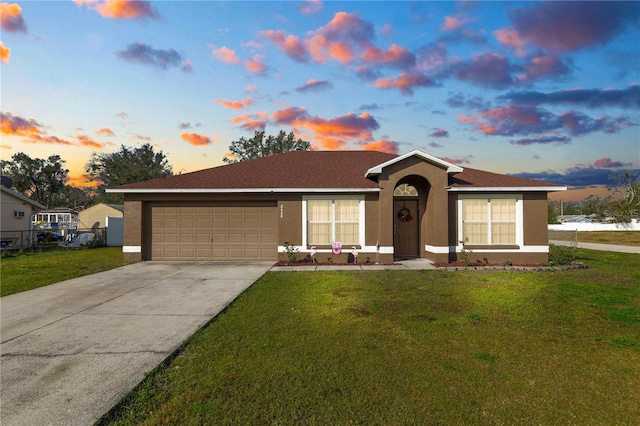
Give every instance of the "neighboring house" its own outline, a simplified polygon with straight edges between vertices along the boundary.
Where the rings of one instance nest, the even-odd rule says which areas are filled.
[[[373,151],[295,151],[165,178],[121,186],[106,191],[124,194],[125,218],[124,257],[127,262],[147,260],[278,260],[287,246],[297,249],[301,258],[315,250],[319,261],[345,262],[353,246],[359,253],[359,261],[389,263],[399,258],[419,257],[438,262],[458,260],[463,247],[472,251],[472,258],[491,262],[546,263],[548,259],[547,215],[547,192],[567,189],[559,185],[460,167],[419,151],[413,151],[401,156]],[[337,242],[341,243],[342,253],[334,254],[331,249],[337,249]]]
[[[124,205],[99,203],[84,210],[79,212],[78,219],[79,232],[87,231],[89,230],[95,233],[105,231],[104,239],[107,246],[123,246],[123,219]]]
[[[79,212],[78,215],[78,226],[80,230],[107,228],[107,223],[106,218],[109,217],[123,218],[124,205],[99,203]]]
[[[31,216],[32,225],[33,229],[39,232],[57,232],[63,237],[68,238],[69,236],[77,233],[78,223],[78,213],[74,210],[67,208],[57,208],[42,210]]]
[[[31,215],[38,210],[46,208],[45,206],[10,188],[0,185],[0,201],[1,211],[0,234],[1,246],[24,247],[31,245],[33,239],[30,231],[31,227],[30,220]]]

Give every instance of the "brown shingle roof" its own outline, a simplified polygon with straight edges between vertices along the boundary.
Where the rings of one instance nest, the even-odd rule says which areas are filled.
[[[143,182],[124,185],[116,188],[129,190],[136,189],[152,190],[163,189],[217,189],[286,188],[350,188],[359,189],[378,188],[377,184],[363,176],[369,168],[393,159],[396,155],[373,151],[293,151],[290,152],[207,169],[199,171]]]
[[[195,190],[292,189],[374,189],[379,187],[376,182],[365,177],[365,173],[370,169],[398,157],[397,155],[373,151],[293,151],[286,153],[270,156],[154,180],[124,185],[114,189],[127,191]],[[550,183],[487,172],[466,167],[463,172],[451,175],[449,181],[451,187],[459,189],[470,188],[508,188],[561,187]]]
[[[463,172],[455,174],[448,179],[451,187],[460,189],[467,188],[497,188],[550,187],[556,187],[561,188],[561,186],[546,182],[530,179],[526,179],[507,175],[488,172],[470,168],[464,168]]]

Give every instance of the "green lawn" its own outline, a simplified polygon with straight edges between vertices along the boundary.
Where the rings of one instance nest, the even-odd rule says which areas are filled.
[[[0,297],[48,285],[69,279],[91,274],[98,272],[115,268],[124,265],[122,247],[106,247],[90,249],[66,249],[41,252],[26,253],[11,257],[3,257],[0,261]]]
[[[637,424],[640,412],[640,255],[579,250],[580,259],[589,265],[589,269],[564,272],[522,272],[488,271],[282,272],[266,274],[208,326],[193,336],[176,357],[149,374],[140,386],[98,423],[107,424],[216,424],[341,425],[472,424],[477,425],[546,424],[612,425]]]

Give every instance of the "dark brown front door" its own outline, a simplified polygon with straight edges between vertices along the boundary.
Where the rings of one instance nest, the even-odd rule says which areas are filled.
[[[394,253],[395,257],[419,257],[420,253],[419,248],[419,223],[418,200],[413,199],[401,200],[396,199],[394,202]]]

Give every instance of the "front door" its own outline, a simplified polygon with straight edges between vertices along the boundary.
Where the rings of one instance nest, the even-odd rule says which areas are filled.
[[[394,199],[394,257],[420,257],[419,244],[419,224],[418,199]]]

